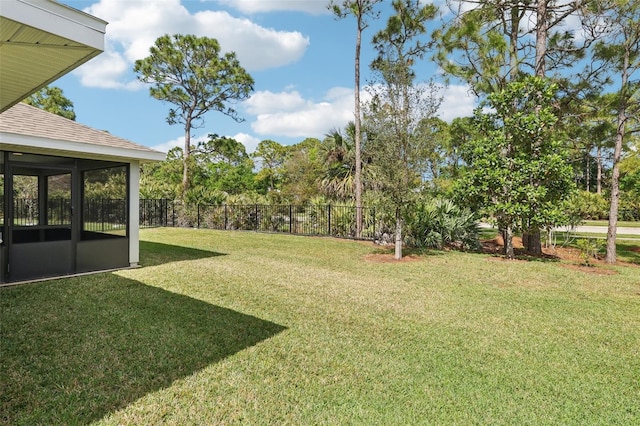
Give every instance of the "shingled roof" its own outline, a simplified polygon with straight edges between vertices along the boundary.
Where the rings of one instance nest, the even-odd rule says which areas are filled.
[[[95,129],[57,115],[23,103],[19,103],[0,114],[0,142],[2,149],[25,150],[29,152],[36,150],[43,150],[47,152],[58,151],[66,155],[70,153],[85,154],[92,156],[126,158],[147,161],[160,161],[164,159],[165,154],[116,136],[104,131]]]

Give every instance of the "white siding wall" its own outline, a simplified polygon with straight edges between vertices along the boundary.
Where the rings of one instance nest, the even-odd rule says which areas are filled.
[[[139,262],[139,199],[140,163],[137,161],[132,161],[130,165],[129,212],[129,258],[130,266],[137,266]]]

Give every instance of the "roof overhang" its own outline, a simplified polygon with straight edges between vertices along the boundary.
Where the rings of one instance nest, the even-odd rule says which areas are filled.
[[[100,19],[72,8],[50,0],[0,0],[0,112],[4,111],[36,91],[96,56],[104,50],[104,36],[107,23]]]
[[[53,139],[23,135],[6,132],[0,132],[0,141],[2,141],[2,150],[34,154],[39,154],[108,161],[117,161],[130,163],[131,161],[150,162],[161,161],[165,160],[166,154],[161,152],[148,150],[135,149],[120,147],[109,147],[57,139]]]

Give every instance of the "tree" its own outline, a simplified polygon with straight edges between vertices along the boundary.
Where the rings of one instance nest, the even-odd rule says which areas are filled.
[[[224,136],[220,136],[216,134],[208,134],[208,141],[199,143],[195,151],[206,155],[205,159],[207,163],[226,163],[232,165],[238,165],[244,163],[250,159],[243,144],[235,139]]]
[[[210,133],[208,141],[199,143],[193,156],[197,164],[196,169],[200,174],[198,184],[208,189],[233,195],[255,190],[255,183],[254,164],[247,153],[244,145],[235,139]]]
[[[432,183],[436,182],[440,176],[443,169],[450,143],[449,126],[444,120],[436,117],[427,117],[419,122],[416,131],[416,136],[422,139],[421,144],[424,149],[423,155],[427,163],[427,173],[429,178]]]
[[[471,140],[475,137],[474,132],[473,117],[458,117],[453,119],[449,127],[449,146],[447,152],[448,159],[447,174],[450,178],[457,178],[461,164],[461,149]]]
[[[303,204],[320,195],[320,184],[322,177],[322,168],[321,141],[315,138],[308,138],[288,148],[289,154],[284,165],[285,175],[282,191],[283,197],[292,203],[299,204]]]
[[[275,141],[266,139],[260,142],[252,155],[253,158],[258,160],[259,171],[256,178],[260,182],[267,182],[267,193],[272,191],[279,190],[284,176],[284,172],[283,168],[290,151],[286,147]]]
[[[62,89],[55,86],[45,86],[24,100],[26,104],[31,105],[46,111],[75,121],[76,115],[73,109],[73,102],[64,96]]]
[[[444,71],[445,76],[459,78],[468,83],[475,94],[481,96],[503,90],[509,82],[517,78],[520,73],[524,59],[518,53],[522,51],[529,50],[520,44],[521,28],[527,12],[521,3],[493,1],[471,1],[449,2],[454,16],[452,20],[443,24],[441,28],[432,33],[433,44],[436,49],[434,58]]]
[[[368,147],[379,186],[390,201],[396,212],[395,249],[396,260],[402,258],[402,228],[403,224],[402,209],[407,207],[416,189],[421,183],[421,179],[425,166],[424,147],[419,143],[424,140],[417,136],[418,125],[423,120],[434,116],[440,103],[435,86],[431,84],[416,84],[413,64],[424,56],[427,47],[419,38],[427,33],[425,22],[434,17],[437,10],[433,5],[423,5],[417,0],[394,0],[392,4],[395,12],[389,19],[386,27],[374,36],[373,42],[378,54],[371,67],[378,80],[378,84],[371,85],[372,100],[366,107],[365,115]]]
[[[621,198],[621,205],[624,205],[630,219],[640,220],[640,138],[636,138],[633,148],[629,149],[620,164],[620,168],[621,176],[620,180]]]
[[[159,162],[142,163],[141,169],[140,186],[141,198],[157,199],[164,198],[176,200],[181,196],[181,183],[183,163],[183,152],[181,147],[175,147],[168,151],[165,161]]]
[[[462,79],[468,83],[479,97],[505,90],[510,83],[519,80],[524,75],[534,75],[546,78],[548,71],[558,71],[572,65],[576,58],[582,57],[585,49],[576,47],[572,33],[555,30],[561,23],[581,7],[581,1],[559,2],[552,0],[534,0],[530,1],[510,0],[450,1],[458,7],[453,22],[448,22],[438,31],[434,32],[433,41],[438,48],[436,59],[447,74]],[[540,231],[534,227],[535,220],[530,220],[531,225],[525,224],[523,239],[527,251],[534,254],[541,254]],[[535,16],[533,29],[527,30],[528,18]],[[535,143],[545,143],[542,139]],[[535,173],[531,178],[536,179]]]
[[[341,3],[337,0],[330,0],[329,7],[338,18],[344,18],[349,15],[353,15],[356,20],[356,39],[354,64],[355,84],[354,90],[355,104],[354,124],[355,164],[354,182],[356,210],[356,237],[360,238],[363,227],[362,204],[362,153],[361,109],[360,92],[360,61],[361,41],[362,33],[368,26],[367,16],[376,19],[380,14],[374,10],[376,4],[383,0],[342,0]]]
[[[528,76],[522,80],[509,83],[505,90],[489,95],[486,107],[489,112],[484,112],[482,106],[476,110],[475,120],[479,136],[462,148],[463,158],[467,166],[456,187],[459,198],[469,206],[481,209],[495,217],[504,239],[505,257],[514,258],[512,238],[514,229],[540,228],[559,224],[563,221],[562,202],[570,197],[574,190],[572,167],[567,161],[569,153],[564,144],[555,137],[553,127],[557,120],[553,109],[554,98],[557,87],[538,77]]]
[[[631,130],[628,126],[632,123],[631,118],[640,114],[640,80],[636,78],[640,70],[640,0],[602,0],[593,3],[592,13],[607,31],[604,36],[594,47],[594,56],[605,64],[610,74],[618,77],[619,81],[615,95],[617,115],[614,152],[612,161],[611,194],[607,238],[606,263],[616,263],[616,241],[618,214],[620,199],[620,167],[623,151],[624,142],[629,133],[640,129]]]
[[[341,200],[353,199],[354,189],[355,184],[354,180],[355,172],[354,149],[354,123],[350,122],[347,126],[346,131],[346,135],[344,135],[337,129],[333,129],[327,134],[322,142],[323,175],[321,183],[321,188],[325,194],[331,198]]]
[[[135,62],[134,69],[140,81],[153,84],[149,89],[151,96],[159,100],[173,104],[166,119],[169,124],[183,124],[185,132],[183,160],[182,194],[186,193],[189,186],[189,158],[192,151],[191,140],[191,130],[203,124],[205,114],[210,111],[218,111],[238,122],[243,121],[233,107],[235,103],[247,99],[253,90],[254,80],[240,65],[233,51],[221,56],[219,43],[215,39],[177,34],[172,36],[164,35],[158,38],[150,49],[150,56]]]

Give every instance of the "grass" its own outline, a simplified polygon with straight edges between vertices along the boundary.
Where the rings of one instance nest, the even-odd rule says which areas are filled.
[[[618,227],[640,228],[640,221],[618,221],[617,224]],[[589,226],[602,226],[607,227],[608,225],[608,221],[606,220],[586,220],[585,222],[584,220],[584,225]]]
[[[610,276],[571,270],[556,262],[503,261],[478,254],[433,252],[406,262],[373,262],[367,257],[378,250],[370,244],[321,238],[185,229],[153,229],[140,231],[142,268],[0,289],[0,422],[7,424],[68,424],[91,423],[102,425],[175,424],[591,424],[624,425],[640,423],[640,268],[612,267]]]

